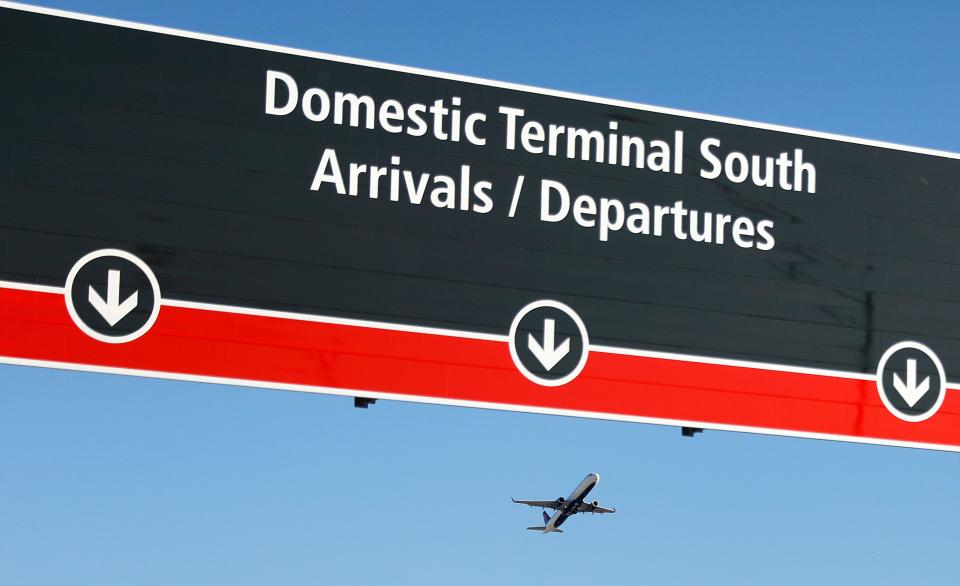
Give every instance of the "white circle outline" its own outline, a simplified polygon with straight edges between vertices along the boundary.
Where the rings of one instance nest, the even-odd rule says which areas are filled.
[[[946,378],[943,365],[932,349],[921,343],[913,341],[902,341],[888,348],[881,357],[878,365],[876,385],[882,402],[892,414],[903,421],[912,422],[920,422],[932,417],[940,408],[945,398],[946,392]],[[940,378],[939,394],[937,400],[932,408],[926,412],[918,415],[907,415],[899,411],[887,398],[883,383],[883,372],[888,361],[894,353],[906,348],[918,350],[928,356],[934,364]]]
[[[118,344],[130,342],[142,336],[154,325],[159,313],[161,302],[160,291],[157,279],[151,269],[138,257],[128,252],[117,249],[100,249],[87,254],[75,263],[68,274],[65,285],[64,295],[68,312],[75,325],[90,337],[99,341],[112,344]],[[80,270],[88,263],[96,259],[110,256],[122,258],[131,262],[144,272],[148,279],[154,295],[154,305],[150,317],[138,330],[122,336],[108,336],[100,333],[87,326],[79,316],[73,304],[72,295],[72,288],[76,277]]]
[[[568,306],[558,301],[546,299],[532,302],[522,308],[514,318],[511,324],[508,340],[509,351],[514,364],[523,376],[529,380],[542,386],[555,387],[567,384],[579,375],[585,366],[589,352],[589,340],[585,324],[576,312]],[[568,315],[575,323],[582,338],[582,348],[581,357],[576,367],[569,374],[557,379],[547,379],[536,375],[528,370],[520,360],[515,344],[516,332],[520,322],[531,310],[547,307],[559,310]]]

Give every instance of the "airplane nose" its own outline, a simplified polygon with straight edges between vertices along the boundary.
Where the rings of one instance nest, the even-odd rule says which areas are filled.
[[[588,475],[588,477],[592,477],[593,481],[598,484],[600,477],[598,473],[592,473]]]

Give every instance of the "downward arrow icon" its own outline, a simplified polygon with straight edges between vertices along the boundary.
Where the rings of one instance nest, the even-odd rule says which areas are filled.
[[[528,348],[547,371],[551,370],[570,352],[570,338],[565,339],[559,346],[556,346],[555,331],[555,320],[551,319],[544,319],[544,342],[542,347],[532,334],[528,334]]]
[[[106,302],[96,291],[93,286],[89,286],[88,297],[89,302],[111,327],[115,325],[137,307],[138,301],[138,293],[137,290],[121,303],[119,299],[120,295],[120,270],[108,270],[107,298]]]
[[[927,393],[930,387],[930,378],[926,376],[918,386],[917,379],[917,363],[916,359],[907,359],[906,383],[901,379],[897,373],[893,372],[893,386],[905,401],[911,409]]]

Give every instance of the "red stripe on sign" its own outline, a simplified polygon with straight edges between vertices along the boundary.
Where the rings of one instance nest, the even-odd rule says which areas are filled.
[[[940,411],[926,421],[911,424],[894,417],[882,404],[873,381],[592,351],[582,373],[573,381],[561,387],[543,387],[524,378],[512,363],[507,342],[471,339],[435,333],[410,332],[233,313],[215,310],[163,306],[154,327],[141,338],[125,344],[107,344],[91,339],[80,331],[70,319],[61,294],[0,288],[0,355],[20,359],[260,382],[270,384],[302,385],[412,397],[536,409],[563,410],[610,418],[634,417],[725,426],[737,426],[799,434],[824,434],[874,440],[960,446],[960,393],[949,391]]]

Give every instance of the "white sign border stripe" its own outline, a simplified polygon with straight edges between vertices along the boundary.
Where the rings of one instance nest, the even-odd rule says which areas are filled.
[[[954,452],[960,452],[960,446],[820,433],[702,422],[551,408],[442,398],[422,396],[293,384],[144,370],[88,365],[53,361],[0,357],[0,363],[15,366],[35,367],[103,374],[122,375],[156,379],[300,392],[319,394],[432,404],[537,414],[574,417],[680,427],[692,427],[713,430],[844,442]]]

